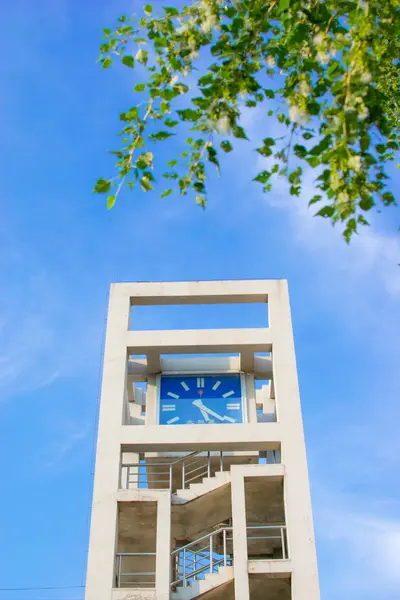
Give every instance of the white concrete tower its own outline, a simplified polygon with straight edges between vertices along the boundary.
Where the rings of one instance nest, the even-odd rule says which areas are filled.
[[[243,281],[206,281],[163,283],[120,283],[111,286],[104,364],[86,590],[86,600],[173,600],[197,598],[204,600],[316,600],[320,599],[310,496],[287,284],[285,280],[251,280]],[[130,329],[131,307],[143,305],[229,304],[234,303],[264,303],[269,327],[224,329],[141,331]]]

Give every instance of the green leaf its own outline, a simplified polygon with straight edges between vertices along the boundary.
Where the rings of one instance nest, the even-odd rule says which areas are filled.
[[[145,176],[141,178],[140,183],[141,187],[143,191],[150,191],[154,188],[153,187],[148,177]]]
[[[153,10],[153,6],[150,4],[146,4],[144,7],[144,11],[147,16],[149,16],[151,15]]]
[[[139,49],[135,57],[137,61],[145,66],[147,65],[148,59],[148,52],[142,49]]]
[[[183,122],[184,121],[192,121],[192,122],[196,121],[200,118],[201,114],[201,111],[188,108],[186,109],[178,110],[176,111]]]
[[[240,126],[236,125],[233,125],[232,128],[232,132],[235,138],[244,139],[248,140],[247,136],[244,129]]]
[[[359,203],[359,205],[361,209],[366,211],[372,209],[375,204],[373,200],[372,196],[366,196],[362,198],[362,199]]]
[[[169,118],[167,118],[164,120],[164,124],[169,127],[173,127],[177,125],[179,122]]]
[[[267,183],[271,176],[271,172],[265,170],[261,172],[254,178],[254,181],[257,181],[264,184]]]
[[[262,146],[264,147],[256,148],[256,151],[259,153],[263,156],[267,157],[272,155],[272,151],[270,147],[268,146]]]
[[[329,148],[331,141],[331,135],[327,135],[315,146],[309,151],[309,154],[313,156],[318,156],[327,149]]]
[[[170,137],[175,134],[165,131],[160,131],[158,132],[150,135],[149,138],[154,141],[162,141]]]
[[[163,7],[165,14],[170,17],[177,16],[180,14],[178,9],[174,7]]]
[[[153,164],[153,153],[151,152],[145,152],[138,156],[136,163],[136,166],[141,169],[145,169]]]
[[[143,83],[139,83],[134,86],[134,92],[144,92],[145,90],[146,85]]]
[[[351,238],[352,233],[356,232],[357,228],[356,220],[353,218],[347,222],[347,225],[345,231],[344,230],[343,235],[344,237],[346,242],[349,243]]]
[[[281,12],[288,9],[290,5],[290,0],[280,0],[279,5],[279,12]]]
[[[167,197],[171,195],[173,192],[174,191],[170,188],[165,190],[160,194],[161,198]]]
[[[115,195],[111,195],[107,197],[107,209],[110,210],[114,205],[116,201],[116,197]]]
[[[274,139],[270,137],[268,137],[263,139],[263,142],[265,146],[272,146],[276,143]]]
[[[304,158],[308,155],[308,151],[307,150],[303,145],[297,144],[296,144],[293,149],[296,156],[297,156],[300,158]]]
[[[113,61],[109,58],[105,58],[107,59],[102,60],[102,68],[105,69],[111,66]]]
[[[320,164],[320,160],[317,156],[313,156],[308,159],[307,160],[308,164],[312,167],[314,168]]]
[[[137,37],[136,39],[135,37],[133,41],[138,44],[147,44],[147,40],[146,39],[141,37]]]
[[[330,218],[333,216],[334,212],[334,207],[332,206],[327,206],[329,205],[325,206],[316,213],[316,216],[321,216],[327,218],[329,217]]]
[[[92,190],[96,193],[106,193],[109,191],[111,184],[111,180],[99,179],[96,183],[94,189]]]
[[[234,149],[229,141],[222,141],[220,145],[223,150],[223,151],[227,153],[232,151]]]
[[[391,192],[387,192],[383,194],[382,195],[382,199],[385,206],[388,206],[392,204],[394,205],[398,205],[394,196]]]
[[[217,152],[213,146],[207,146],[207,149],[208,159],[211,163],[215,164],[218,174],[219,176],[220,174],[220,167],[219,162],[217,156]]]
[[[318,202],[322,199],[322,196],[320,195],[315,195],[309,202],[309,206]]]
[[[204,209],[205,209],[206,205],[206,200],[205,196],[201,194],[202,195],[197,195],[195,199],[196,203]]]
[[[133,56],[129,55],[125,55],[122,59],[122,63],[126,66],[131,67],[129,68],[134,68],[134,60]]]
[[[303,135],[303,138],[307,140],[311,139],[315,136],[313,134],[309,132],[305,132]]]
[[[275,94],[273,90],[269,89],[264,89],[264,92],[267,98],[273,99],[275,96]]]
[[[171,167],[172,167],[176,166],[177,162],[178,161],[174,159],[170,161],[166,164]]]

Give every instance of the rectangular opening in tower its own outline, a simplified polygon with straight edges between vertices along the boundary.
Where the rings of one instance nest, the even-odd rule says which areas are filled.
[[[132,306],[130,316],[130,330],[212,329],[217,328],[251,328],[268,327],[268,305],[264,303],[229,303],[225,304],[166,305],[156,306],[152,305],[146,306]]]
[[[136,502],[119,502],[118,507],[118,530],[115,577],[115,587],[120,588],[138,589],[155,588],[156,561],[157,515],[157,501],[138,501]]]

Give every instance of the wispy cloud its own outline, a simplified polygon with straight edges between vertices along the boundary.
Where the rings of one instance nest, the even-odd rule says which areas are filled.
[[[57,441],[50,445],[43,454],[41,460],[41,468],[45,470],[53,468],[63,462],[66,457],[72,452],[76,450],[79,446],[88,436],[91,430],[91,423],[87,421],[82,422],[64,418],[62,422],[57,424],[55,428],[57,431]]]
[[[316,504],[315,515],[319,542],[325,556],[329,558],[330,569],[324,578],[326,597],[332,599],[340,596],[343,600],[375,598],[385,598],[399,588],[400,582],[400,515],[391,516],[389,512],[393,507],[387,502],[375,503],[374,512],[368,511],[357,496],[343,496],[325,493]],[[340,576],[337,568],[340,564]]]

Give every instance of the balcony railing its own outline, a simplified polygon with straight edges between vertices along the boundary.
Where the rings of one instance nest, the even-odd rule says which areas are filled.
[[[222,527],[188,544],[173,551],[171,555],[172,559],[172,569],[173,573],[171,585],[173,588],[182,587],[187,587],[191,581],[203,579],[205,575],[217,572],[220,566],[231,566],[233,562],[232,531],[232,527]]]
[[[213,476],[217,470],[222,471],[229,469],[229,458],[233,456],[233,452],[221,451],[194,451],[174,461],[150,460],[143,457],[138,463],[121,463],[121,475],[120,488],[124,489],[137,488],[160,489],[171,489],[175,488],[187,489],[191,483],[201,482],[203,478]],[[280,450],[261,451],[256,459],[260,464],[271,463],[280,463]]]
[[[253,525],[247,527],[247,535],[248,557],[250,560],[254,560],[288,559],[288,550],[286,529],[286,525]]]
[[[116,567],[116,588],[155,588],[155,582],[156,574],[155,570],[156,560],[156,553],[132,552],[123,552],[116,555],[117,562]]]

